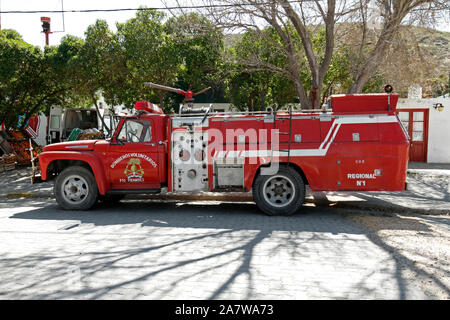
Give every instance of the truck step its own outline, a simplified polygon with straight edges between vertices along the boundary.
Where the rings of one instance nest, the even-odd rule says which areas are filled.
[[[156,194],[161,192],[161,189],[114,189],[106,192],[107,195],[128,194]]]

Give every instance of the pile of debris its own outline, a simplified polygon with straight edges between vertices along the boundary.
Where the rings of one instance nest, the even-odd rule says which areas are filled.
[[[104,139],[105,137],[103,132],[98,130],[99,129],[94,128],[82,130],[78,128],[74,128],[68,138],[68,141],[83,140],[93,140]]]
[[[13,130],[9,131],[8,130],[9,138],[7,141],[14,151],[14,153],[17,157],[17,164],[22,165],[30,164],[32,157],[37,158],[42,149],[34,143],[31,139],[27,137],[20,131],[11,131]],[[32,146],[33,151],[33,155],[29,152]],[[31,142],[31,147],[30,145]]]
[[[13,154],[9,154],[11,155],[4,155],[0,157],[0,172],[3,172],[13,170],[15,169],[16,161],[16,156]]]
[[[0,172],[7,171],[15,169],[16,164],[19,165],[29,165],[33,160],[37,159],[42,150],[35,142],[20,131],[15,131],[11,130],[9,131],[0,131]]]

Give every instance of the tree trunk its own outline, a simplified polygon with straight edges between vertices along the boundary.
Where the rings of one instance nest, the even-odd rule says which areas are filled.
[[[325,52],[323,61],[319,64],[316,55],[314,51],[313,44],[305,24],[287,0],[283,0],[282,5],[287,16],[297,32],[301,39],[302,43],[308,63],[312,78],[312,85],[309,96],[309,103],[306,104],[308,109],[320,108],[320,102],[321,90],[325,76],[328,70],[332,58],[334,46],[335,9],[335,0],[327,0],[327,11],[325,12],[320,4],[316,2],[317,7],[321,14],[325,25],[326,37]],[[308,101],[305,92],[304,96],[304,100]]]
[[[395,33],[397,32],[402,21],[408,12],[405,8],[410,1],[406,1],[400,6],[394,6],[393,10],[386,19],[386,20],[380,33],[380,37],[376,43],[374,48],[362,65],[356,72],[354,76],[354,81],[348,92],[349,94],[360,93],[369,79],[376,71],[379,65],[383,62],[386,53],[390,45],[390,42],[393,38]],[[418,6],[419,2],[414,5]],[[386,6],[390,7],[387,3]],[[414,7],[413,5],[410,10]]]
[[[296,90],[298,94],[300,103],[302,109],[310,109],[310,106],[308,102],[308,98],[306,94],[305,90],[300,80],[301,79],[294,79],[293,78],[296,89]]]
[[[356,77],[352,85],[348,91],[348,95],[349,94],[361,93],[363,89],[369,78],[369,73],[365,71],[361,71]]]
[[[310,104],[312,109],[316,109],[320,108],[320,94],[321,90],[317,86],[313,85],[310,90]]]

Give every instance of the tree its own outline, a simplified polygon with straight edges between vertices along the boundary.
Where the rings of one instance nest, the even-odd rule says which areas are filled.
[[[353,74],[353,83],[348,92],[353,93],[361,92],[364,86],[371,76],[375,74],[379,67],[385,59],[389,49],[394,44],[393,40],[399,32],[401,24],[409,17],[416,21],[420,21],[429,20],[430,16],[435,14],[441,10],[449,10],[449,1],[441,0],[384,0],[366,1],[360,0],[357,11],[361,18],[360,29],[361,37],[359,55],[356,62]],[[369,46],[370,50],[367,50],[367,39],[371,31],[375,33],[376,39],[373,46]],[[376,5],[378,9],[370,17],[370,5]],[[380,25],[380,29],[376,30],[376,24]],[[372,31],[369,27],[369,24],[373,25]],[[375,19],[379,20],[374,24]]]
[[[165,28],[164,23],[164,13],[152,10],[142,10],[137,13],[135,18],[130,19],[124,23],[117,24],[117,44],[119,50],[126,61],[127,75],[125,84],[122,89],[118,91],[118,99],[125,103],[130,108],[138,98],[157,102],[164,107],[164,99],[167,93],[163,91],[151,91],[142,84],[145,82],[153,82],[168,85],[172,85],[176,82],[180,69],[181,56],[174,38]]]
[[[260,65],[269,71],[281,73],[290,78],[294,83],[302,108],[314,108],[320,106],[320,96],[323,86],[323,82],[333,56],[334,44],[334,28],[338,15],[336,11],[336,0],[318,1],[300,1],[295,3],[287,0],[226,0],[225,3],[230,5],[225,7],[212,6],[210,13],[217,24],[227,29],[237,29],[252,32],[264,41],[271,42],[284,56],[288,63],[282,68],[262,60]],[[323,50],[315,51],[313,41],[313,35],[321,29],[325,31],[325,44]],[[306,64],[310,74],[310,84],[303,82],[301,76],[304,67],[301,60],[306,57]],[[271,26],[282,41],[274,41],[264,32],[265,26]],[[300,39],[301,48],[297,46],[296,38]],[[249,64],[255,67],[255,60]],[[306,89],[307,85],[310,89],[309,95]],[[204,0],[210,4],[214,2]]]
[[[358,58],[352,62],[352,84],[349,89],[350,93],[361,92],[370,78],[376,74],[377,69],[385,55],[393,37],[397,33],[399,25],[405,21],[405,17],[415,17],[420,13],[421,17],[434,14],[440,10],[444,9],[448,10],[448,0],[344,0],[340,1],[330,0],[295,1],[283,0],[223,0],[225,6],[221,6],[210,0],[202,1],[210,5],[208,11],[210,16],[214,18],[216,24],[230,31],[234,30],[252,32],[274,45],[285,57],[289,63],[282,68],[261,59],[259,66],[263,67],[272,72],[283,73],[294,82],[300,102],[303,107],[318,107],[320,103],[320,95],[325,95],[324,81],[335,53],[336,31],[337,24],[342,21],[359,22],[360,26],[359,33],[361,40]],[[368,13],[373,6],[380,6],[380,16],[376,18],[381,21],[382,28],[377,33],[377,38],[374,47],[367,45],[368,24],[374,22],[368,18]],[[280,38],[281,42],[273,42],[264,32],[266,26],[271,26],[276,31]],[[324,47],[314,47],[314,37],[324,31]],[[306,66],[310,75],[309,83],[302,80],[301,75],[304,66],[301,61],[306,57]],[[295,38],[299,38],[301,42],[301,51],[295,44]],[[255,66],[255,60],[248,65]],[[307,87],[311,87],[307,95]],[[294,34],[288,31],[294,29]]]
[[[65,37],[58,48],[59,54],[63,56],[70,56],[68,66],[68,80],[74,94],[87,98],[98,108],[97,102],[100,91],[109,105],[123,104],[128,108],[132,108],[137,100],[145,100],[158,103],[163,109],[170,101],[166,91],[152,90],[144,86],[143,82],[153,82],[171,86],[181,82],[198,86],[210,81],[210,76],[217,65],[221,55],[221,33],[214,32],[210,23],[204,18],[197,15],[183,16],[166,20],[164,13],[151,10],[142,10],[137,13],[135,17],[123,23],[117,23],[117,33],[111,31],[106,21],[97,20],[95,24],[89,26],[85,34],[85,40],[70,36]],[[168,111],[174,109],[164,108]]]
[[[117,54],[115,43],[115,37],[104,20],[97,20],[95,24],[89,26],[86,32],[86,39],[83,40],[73,36],[67,36],[63,38],[58,48],[58,57],[67,57],[68,61],[66,72],[66,82],[69,83],[73,94],[80,99],[89,100],[91,105],[94,105],[99,114],[98,95],[101,92],[110,93],[115,91],[123,79],[119,70],[124,69],[124,65],[121,55]],[[104,128],[111,134],[111,130],[101,118]]]
[[[221,66],[221,62],[223,51],[223,35],[220,29],[217,28],[205,17],[195,13],[190,13],[171,18],[165,23],[165,29],[173,38],[177,48],[180,66],[178,77],[184,82],[195,88],[199,89],[217,81],[216,77],[217,73]]]
[[[263,40],[252,32],[246,32],[238,39],[232,45],[225,54],[229,57],[229,61],[223,71],[226,84],[226,90],[227,96],[233,105],[242,110],[246,108],[252,111],[265,109],[266,106],[275,104],[282,105],[296,100],[296,93],[295,86],[291,79],[285,74],[280,72],[272,72],[264,67],[263,62],[277,68],[281,69],[285,67],[288,62],[272,43]],[[277,34],[270,26],[263,31],[274,41],[279,41]]]
[[[26,114],[23,120],[24,124],[30,116],[40,111],[44,111],[54,104],[62,104],[72,99],[67,92],[68,87],[63,80],[65,75],[62,71],[67,61],[63,59],[55,59],[55,47],[47,47],[42,51],[39,47],[35,47],[25,42],[17,32],[13,30],[2,30],[0,33],[0,123],[4,123],[8,127],[16,128],[18,115]]]
[[[247,32],[234,41],[227,53],[231,60],[228,67],[229,71],[225,72],[227,81],[228,93],[232,103],[240,107],[246,105],[252,110],[261,104],[261,93],[264,92],[266,103],[282,105],[289,103],[298,103],[298,98],[293,81],[284,72],[271,72],[271,69],[285,70],[289,62],[283,54],[274,43],[278,43],[282,40],[271,26],[264,28],[265,38],[271,38],[270,42],[263,39],[253,32]],[[335,48],[333,56],[323,82],[321,105],[326,99],[332,92],[339,93],[345,93],[351,85],[351,48],[344,44]],[[298,60],[305,68],[301,69],[299,77],[305,85],[305,90],[311,91],[311,75],[308,71],[306,57],[299,56]],[[325,43],[325,31],[324,29],[312,38],[313,47],[315,51],[323,50]],[[293,44],[301,51],[301,39],[295,36],[295,31],[292,27],[290,31],[294,40]],[[271,65],[270,69],[266,69],[265,65]]]
[[[182,98],[160,90],[150,90],[143,86],[143,82],[151,82],[171,86],[182,86],[186,91],[190,86],[194,90],[199,90],[217,80],[215,76],[221,57],[223,43],[222,38],[222,33],[218,30],[204,17],[197,14],[182,15],[168,19],[163,13],[151,10],[144,10],[137,13],[136,17],[117,25],[117,41],[118,49],[126,61],[128,74],[124,77],[129,80],[123,81],[128,85],[118,88],[117,100],[130,107],[137,98],[157,102],[168,111],[175,111],[166,106]]]

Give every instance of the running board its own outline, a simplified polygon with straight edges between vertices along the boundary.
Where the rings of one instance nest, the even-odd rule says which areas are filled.
[[[113,189],[115,190],[110,190],[106,192],[106,195],[128,194],[157,194],[161,192],[161,189]]]

